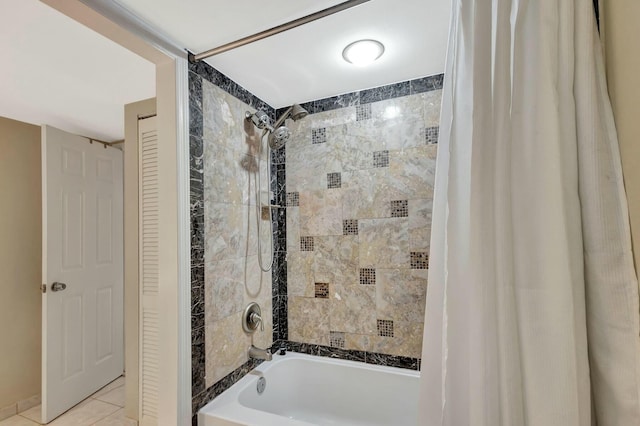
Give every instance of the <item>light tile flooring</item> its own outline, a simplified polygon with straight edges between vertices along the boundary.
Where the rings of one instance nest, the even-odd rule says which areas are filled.
[[[48,424],[52,426],[132,426],[138,423],[125,417],[124,413],[125,391],[124,385],[125,381],[124,377],[120,377]],[[41,407],[37,406],[0,422],[0,426],[36,426],[40,424],[41,412]]]

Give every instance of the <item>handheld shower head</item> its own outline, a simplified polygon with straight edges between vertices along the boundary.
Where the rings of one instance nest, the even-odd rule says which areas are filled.
[[[275,130],[271,123],[270,119],[266,113],[260,110],[258,110],[252,114],[248,110],[245,114],[246,119],[249,120],[260,130],[267,129],[271,131]]]
[[[281,126],[276,129],[270,133],[268,140],[271,149],[276,150],[282,148],[291,137],[291,132],[289,128],[285,126]]]
[[[299,120],[305,117],[310,113],[298,104],[294,104],[285,111],[278,119],[273,126],[271,125],[271,121],[266,113],[259,110],[254,113],[246,112],[245,116],[247,120],[252,122],[258,129],[262,130],[267,129],[269,132],[268,142],[271,149],[277,149],[282,148],[291,136],[291,132],[289,128],[283,125],[287,118],[291,118],[295,121]]]

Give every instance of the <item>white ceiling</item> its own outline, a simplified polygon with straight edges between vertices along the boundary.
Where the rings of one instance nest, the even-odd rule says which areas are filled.
[[[393,83],[443,72],[449,24],[450,0],[372,0],[367,3],[272,37],[211,58],[207,62],[274,107],[278,107]],[[272,0],[268,1],[248,0],[183,0],[179,1],[135,0],[118,0],[126,7],[140,17],[165,33],[177,43],[195,53],[201,52],[340,3],[345,0]],[[363,38],[380,40],[386,47],[386,53],[370,67],[360,69],[342,60],[342,49],[351,42]]]
[[[244,47],[211,58],[206,61],[275,108],[439,73],[443,72],[449,19],[450,0],[372,0],[365,4]],[[0,0],[0,51],[4,55],[0,72],[0,116],[36,124],[49,124],[67,131],[108,141],[123,140],[123,106],[128,103],[155,96],[155,69],[152,64],[36,0]],[[345,0],[272,0],[265,2],[254,0],[231,1],[225,0],[119,0],[123,5],[166,34],[178,44],[196,53],[275,26],[339,3]],[[370,67],[358,68],[342,60],[341,51],[348,43],[361,38],[374,38],[385,44],[386,53]]]
[[[125,104],[155,96],[155,66],[127,50],[36,0],[0,0],[0,51],[2,55],[2,64],[0,68],[0,116],[40,125],[49,124],[67,131],[107,141],[121,140],[124,136],[123,108]]]

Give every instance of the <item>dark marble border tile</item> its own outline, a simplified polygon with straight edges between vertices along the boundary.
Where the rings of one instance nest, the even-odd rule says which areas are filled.
[[[295,352],[338,359],[351,360],[376,365],[387,366],[419,371],[420,365],[420,359],[369,352],[345,349],[297,342],[287,341],[286,346],[288,350]]]
[[[420,359],[407,357],[390,355],[384,354],[367,352],[367,356],[366,363],[371,364],[378,365],[401,368],[406,369],[419,371],[420,365]]]
[[[415,79],[410,81],[410,94],[417,94],[437,90],[442,89],[443,86],[444,74],[439,74],[437,75]]]
[[[251,107],[266,112],[275,121],[275,110],[265,102],[257,97],[222,73],[203,61],[195,63],[189,63],[189,70],[199,76],[200,76]]]
[[[198,137],[202,137],[203,132],[202,89],[202,80],[200,76],[194,73],[190,72],[188,74],[189,96],[189,134]]]
[[[360,91],[360,105],[409,95],[411,94],[409,81],[393,84],[376,88]]]
[[[209,388],[196,394],[196,393],[193,394],[192,403],[192,412],[195,418],[199,410],[208,403],[228,389],[248,373],[262,363],[264,361],[260,360],[250,359],[250,360],[217,382]]]
[[[313,114],[337,109],[363,105],[374,102],[415,94],[442,89],[444,76],[443,74],[437,74],[416,79],[383,86],[375,88],[358,91],[312,101],[301,104],[309,113]],[[276,110],[276,116],[280,116],[288,108],[280,108]]]

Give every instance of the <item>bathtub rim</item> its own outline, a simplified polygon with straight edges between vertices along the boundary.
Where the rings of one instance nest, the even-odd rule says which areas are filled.
[[[407,377],[420,378],[420,371],[396,367],[364,363],[364,362],[293,352],[287,352],[286,355],[273,354],[273,361],[265,361],[252,370],[226,390],[202,407],[197,413],[198,425],[203,426],[218,423],[207,422],[207,417],[227,421],[229,425],[245,425],[233,415],[239,410],[245,411],[248,417],[259,418],[265,426],[280,425],[282,416],[248,407],[240,403],[239,394],[267,371],[274,366],[295,359],[365,370],[396,374]],[[316,426],[311,423],[293,419],[288,419],[291,425],[308,426]]]

